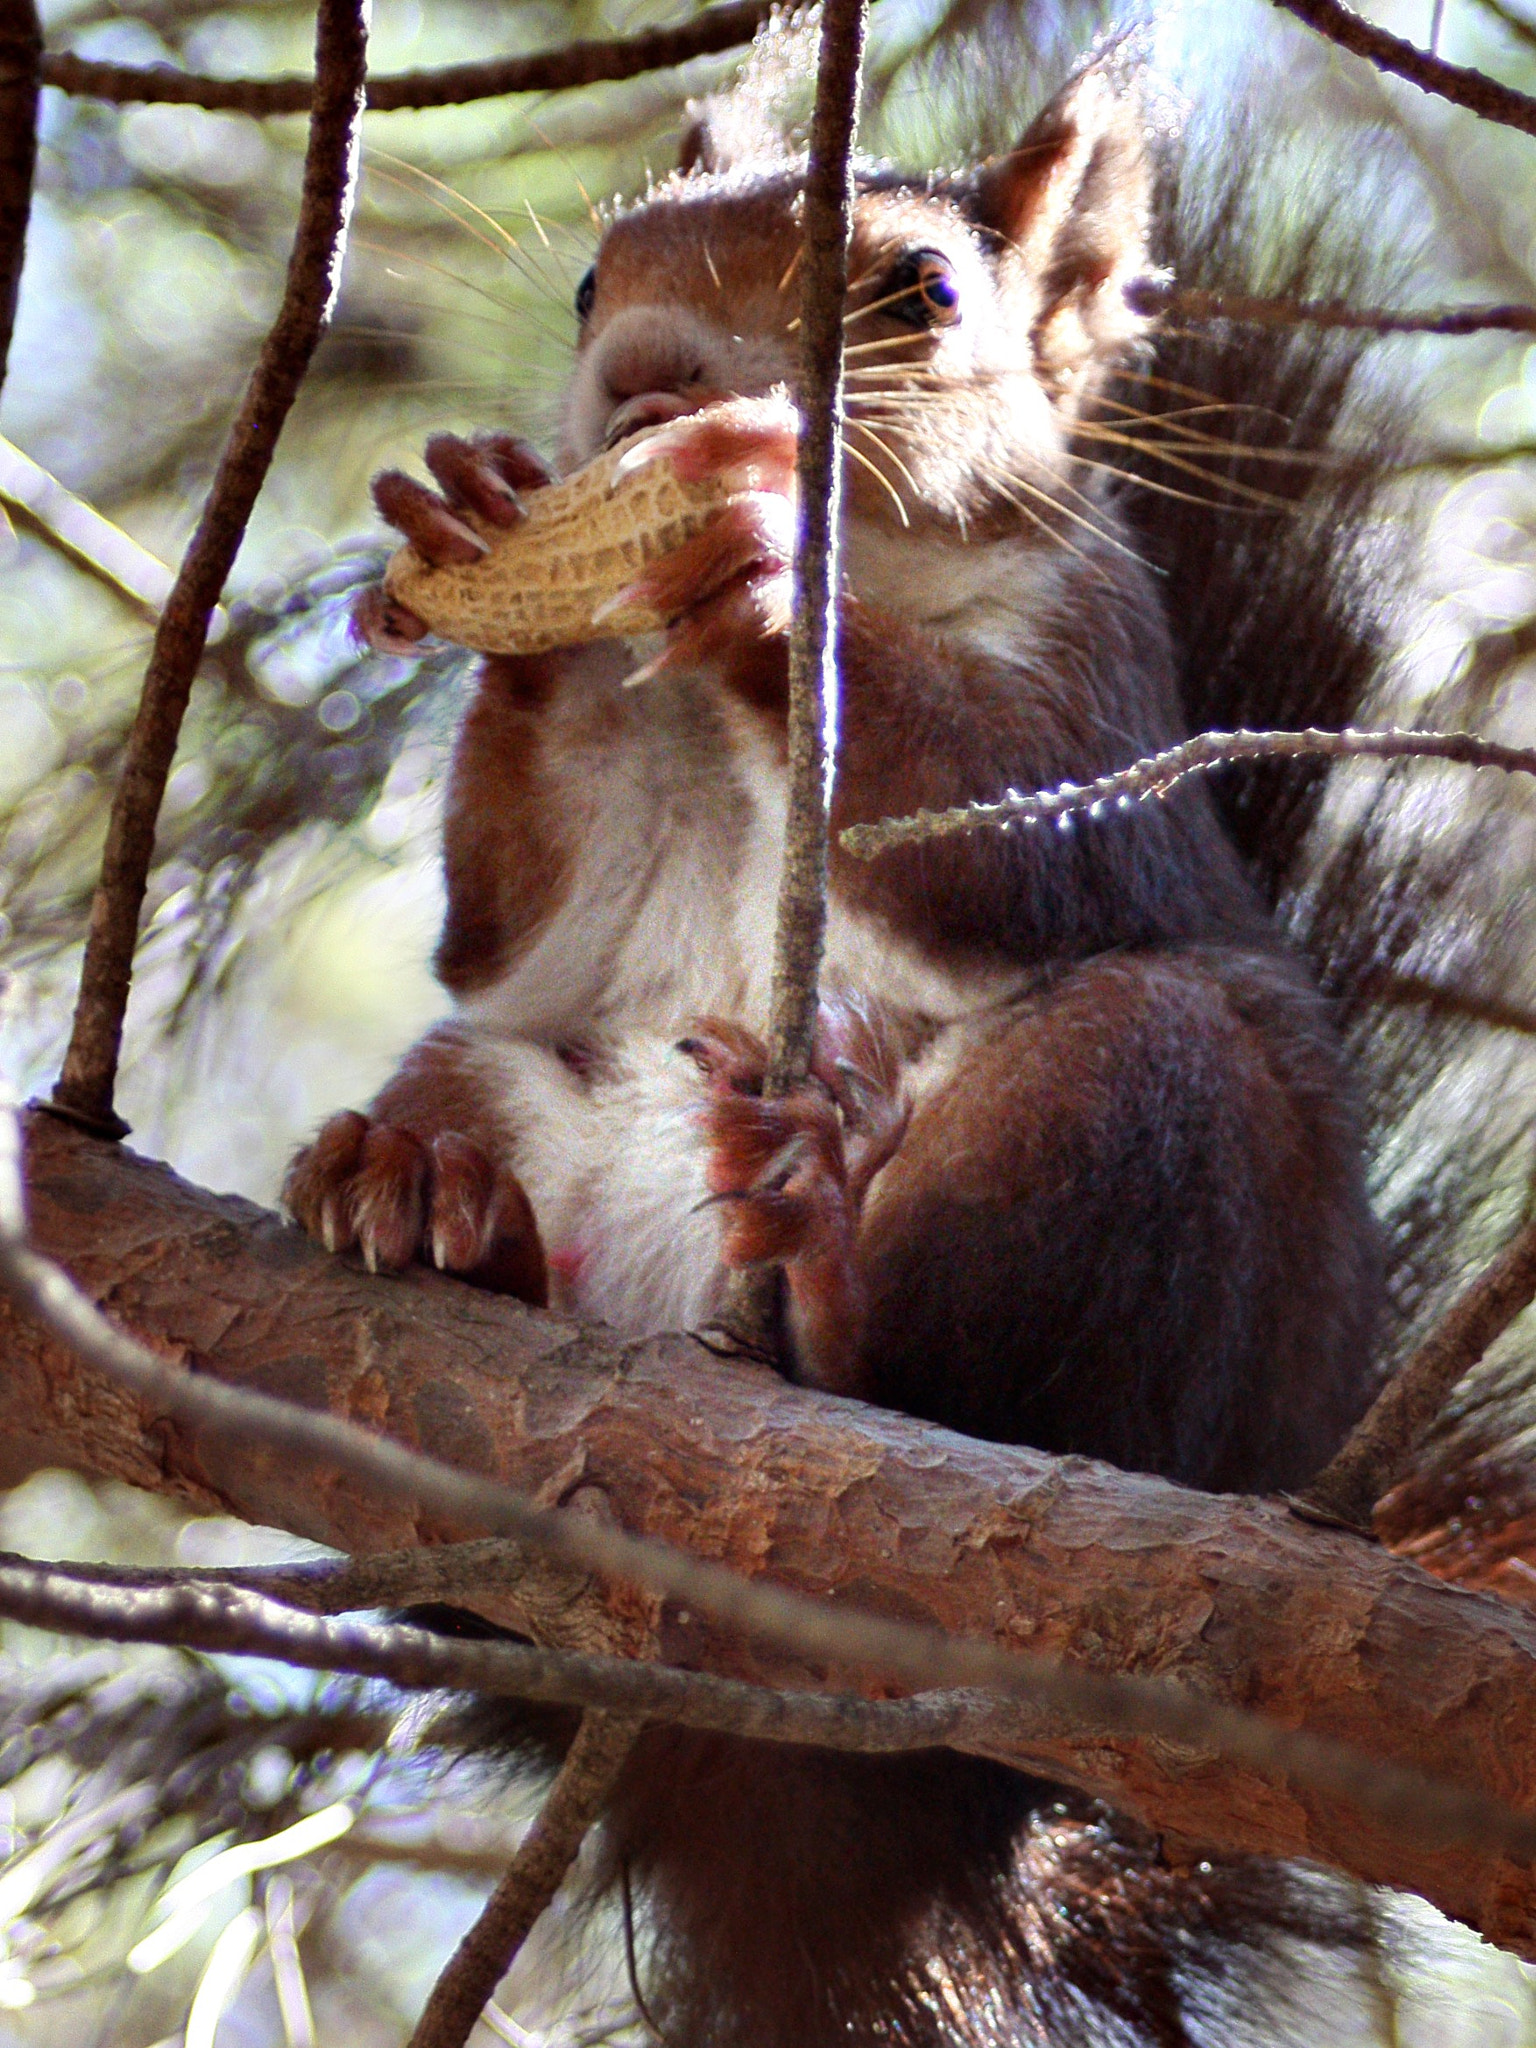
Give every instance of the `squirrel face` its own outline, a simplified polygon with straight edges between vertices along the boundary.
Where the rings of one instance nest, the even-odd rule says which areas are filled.
[[[1040,117],[1012,153],[960,179],[908,181],[889,171],[862,175],[855,201],[845,322],[847,493],[852,516],[894,532],[945,529],[964,539],[1026,531],[1046,540],[1058,533],[1057,505],[1083,492],[1067,451],[1072,418],[1092,389],[1134,342],[1140,325],[1124,304],[1123,285],[1144,266],[1149,179],[1139,123],[1095,74],[1085,74]],[[566,458],[578,463],[630,432],[728,398],[794,388],[797,373],[801,175],[798,166],[716,166],[693,140],[694,163],[611,224],[576,296],[581,335],[565,413]]]

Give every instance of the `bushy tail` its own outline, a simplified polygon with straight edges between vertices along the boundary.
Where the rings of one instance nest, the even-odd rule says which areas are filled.
[[[1485,731],[1499,720],[1513,672],[1529,655],[1529,628],[1478,640],[1458,661],[1425,632],[1421,545],[1443,481],[1397,393],[1426,382],[1425,351],[1459,346],[1304,324],[1181,323],[1173,311],[1146,364],[1115,393],[1125,513],[1165,583],[1190,729],[1409,724]],[[1388,765],[1269,764],[1223,771],[1216,790],[1226,823],[1265,894],[1337,1002],[1363,1109],[1374,1203],[1387,1229],[1392,1315],[1382,1372],[1401,1361],[1461,1283],[1511,1229],[1529,1182],[1536,1114],[1536,907],[1511,881],[1529,862],[1529,793],[1513,779],[1411,761]],[[1418,300],[1409,260],[1361,253],[1383,246],[1372,216],[1390,218],[1402,166],[1400,137],[1362,137],[1350,181],[1336,163],[1321,168],[1310,205],[1293,161],[1271,167],[1241,135],[1192,153],[1165,184],[1161,254],[1177,283],[1217,292],[1404,308]],[[1443,1455],[1464,1462],[1516,1428],[1528,1377],[1505,1357],[1496,1415],[1486,1399],[1478,1439]],[[1285,189],[1292,228],[1278,237],[1268,193]],[[1497,736],[1529,739],[1503,721]]]
[[[1295,1944],[1362,1957],[1374,1936],[1368,1895],[1343,1880],[1247,1859],[1171,1869],[1156,1839],[1083,1800],[991,1763],[938,1751],[901,1759],[862,1759],[653,1730],[610,1816],[610,1854],[649,1895],[656,1932],[638,1962],[646,2008],[665,2048],[1026,2048],[1189,2048],[1198,2041],[1314,2044],[1332,2031]]]

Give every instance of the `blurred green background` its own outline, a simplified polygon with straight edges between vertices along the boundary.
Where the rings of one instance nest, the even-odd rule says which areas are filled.
[[[346,632],[347,603],[388,544],[367,500],[373,471],[416,459],[429,431],[505,425],[549,445],[574,324],[569,305],[602,209],[672,163],[683,100],[728,76],[730,59],[625,84],[368,120],[361,198],[337,316],[290,422],[227,594],[228,628],[207,658],[167,800],[119,1097],[139,1145],[204,1183],[271,1202],[290,1150],[329,1109],[363,1101],[442,1003],[426,966],[439,915],[435,808],[464,673],[450,653],[419,664],[358,655]],[[0,1975],[0,2045],[391,2048],[405,2039],[430,1979],[505,1857],[524,1807],[482,1777],[435,1772],[385,1698],[245,1663],[62,1645],[9,1624],[0,1635],[0,1899],[11,1928]],[[49,91],[18,330],[0,421],[0,893],[0,1087],[20,1098],[46,1086],[60,1054],[113,765],[147,654],[150,617],[27,507],[35,463],[162,563],[176,562],[279,291],[293,224],[304,124],[166,107],[114,107]],[[1260,0],[1175,1],[1141,19],[1169,121],[1190,120],[1215,151],[1256,129],[1279,151],[1271,198],[1277,223],[1318,203],[1397,262],[1404,303],[1536,299],[1536,147],[1339,59]],[[1411,383],[1439,463],[1400,686],[1407,709],[1480,661],[1498,659],[1484,729],[1529,742],[1536,633],[1536,350],[1517,337],[1394,344],[1378,374]],[[950,164],[1002,140],[1104,18],[1067,1],[879,0],[865,146],[913,164]],[[1536,2041],[1536,1989],[1518,1966],[1411,1905],[1386,1909],[1387,1963],[1375,1984],[1334,1983],[1316,1957],[1320,2040],[1486,2048]],[[313,21],[291,0],[149,0],[49,8],[50,47],[235,75],[308,70]],[[37,1553],[143,1563],[292,1556],[294,1545],[55,1474],[9,1498],[0,1543]],[[384,0],[374,16],[372,68],[386,71],[539,48],[669,18],[663,7]],[[621,2036],[629,2013],[613,1927],[553,1915],[476,2039],[561,2044]],[[169,1884],[232,1845],[266,1842],[313,1813],[346,1830],[296,1858],[230,1870],[176,1953],[129,1969]],[[1536,91],[1536,29],[1492,0],[1448,0],[1440,49]],[[1399,34],[1429,36],[1429,0],[1375,10]],[[1463,1116],[1476,1076],[1461,1075],[1444,1118]],[[190,1759],[175,1783],[161,1782],[173,1741]],[[1514,844],[1530,848],[1530,808],[1516,806]]]

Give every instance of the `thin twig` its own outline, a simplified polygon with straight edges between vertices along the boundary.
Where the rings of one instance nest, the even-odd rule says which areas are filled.
[[[1536,1821],[1483,1794],[1367,1757],[1330,1740],[1288,1730],[1165,1681],[1076,1667],[821,1602],[569,1511],[540,1508],[509,1487],[457,1471],[341,1419],[171,1367],[109,1323],[55,1263],[32,1250],[25,1240],[18,1118],[0,1114],[0,1281],[19,1304],[92,1365],[201,1437],[236,1436],[313,1467],[344,1472],[387,1499],[408,1500],[443,1521],[517,1536],[576,1568],[623,1580],[707,1614],[724,1625],[842,1668],[864,1668],[913,1688],[982,1688],[1075,1716],[1076,1722],[1123,1738],[1151,1736],[1291,1775],[1426,1843],[1497,1844],[1526,1859],[1536,1858]]]
[[[1082,785],[1068,782],[1050,790],[1025,793],[1009,789],[1001,799],[846,828],[839,837],[843,848],[857,858],[870,859],[892,847],[990,827],[1010,829],[1051,823],[1065,830],[1084,815],[1095,821],[1141,802],[1165,797],[1186,779],[1238,762],[1300,758],[1429,758],[1536,775],[1536,749],[1512,747],[1464,733],[1430,733],[1397,729],[1207,732]]]
[[[766,1094],[779,1094],[803,1080],[809,1068],[816,1019],[818,979],[825,932],[829,808],[838,728],[837,615],[844,319],[852,196],[851,153],[857,118],[867,0],[824,0],[816,96],[805,185],[798,401],[801,420],[797,457],[798,526],[794,560],[795,605],[789,647],[788,818],[777,914]]]
[[[127,1127],[112,1105],[136,939],[163,792],[213,611],[231,568],[282,428],[334,303],[355,183],[367,38],[365,0],[319,0],[315,86],[299,221],[278,316],[265,342],[219,463],[210,493],[160,620],[111,811],[100,878],[93,902],[72,1034],[53,1106],[100,1135],[123,1135]]]
[[[530,1570],[530,1553],[522,1546],[502,1538],[483,1538],[353,1558],[324,1558],[283,1564],[210,1567],[145,1567],[60,1561],[52,1567],[60,1576],[129,1591],[168,1592],[187,1587],[246,1593],[315,1615],[333,1615],[419,1603],[446,1602],[516,1587]],[[0,1563],[16,1561],[0,1552]]]
[[[159,615],[174,584],[173,571],[5,438],[0,435],[0,503],[45,539],[140,612]],[[217,606],[210,625],[209,638],[213,643],[227,631],[227,615]]]
[[[365,103],[371,112],[456,105],[517,93],[562,91],[672,67],[746,43],[769,14],[771,0],[728,0],[685,23],[649,29],[632,36],[571,43],[548,51],[378,77],[368,80]],[[220,78],[177,71],[168,66],[143,67],[87,60],[70,53],[50,53],[42,59],[42,81],[65,92],[123,103],[170,103],[263,116],[303,113],[311,107],[314,82],[300,77]]]
[[[42,32],[33,0],[0,0],[0,384],[3,388],[20,285],[35,166]]]
[[[413,1624],[338,1621],[291,1611],[280,1602],[242,1587],[204,1582],[125,1587],[116,1569],[39,1561],[0,1553],[0,1616],[61,1634],[121,1642],[153,1643],[217,1654],[261,1656],[307,1669],[387,1681],[401,1691],[456,1691],[588,1708],[757,1740],[868,1753],[895,1753],[937,1746],[997,1750],[1070,1736],[1082,1722],[1056,1710],[972,1689],[929,1689],[899,1700],[869,1700],[855,1694],[789,1691],[600,1653],[564,1651],[518,1642],[441,1636]]]
[[[1536,333],[1536,307],[1512,303],[1404,311],[1375,307],[1356,307],[1334,300],[1305,300],[1214,291],[1180,285],[1170,280],[1146,277],[1133,280],[1124,291],[1130,310],[1147,317],[1171,315],[1181,321],[1197,323],[1221,321],[1260,326],[1308,325],[1386,334],[1423,334],[1433,336],[1464,336],[1487,332]]]
[[[1477,0],[1486,12],[1492,15],[1511,36],[1525,45],[1527,49],[1536,48],[1536,26],[1502,3],[1502,0]]]
[[[1520,93],[1473,68],[1454,65],[1370,23],[1335,0],[1273,0],[1275,4],[1302,21],[1330,41],[1382,70],[1485,118],[1536,136],[1536,98]]]
[[[1373,1510],[1402,1475],[1410,1456],[1458,1383],[1536,1295],[1536,1221],[1524,1226],[1459,1298],[1420,1349],[1391,1380],[1337,1454],[1299,1498],[1303,1510],[1314,1509],[1335,1520],[1369,1529]]]
[[[440,1975],[411,2038],[410,2048],[462,2048],[538,1917],[551,1902],[591,1826],[595,1823],[642,1728],[638,1721],[591,1711],[584,1714],[575,1738],[550,1791],[507,1872]]]
[[[841,501],[844,321],[852,195],[852,158],[868,0],[823,0],[816,95],[805,184],[801,274],[797,473],[798,521],[793,565],[794,605],[788,652],[788,776],[786,834],[777,905],[765,1095],[780,1096],[804,1080],[810,1065],[817,1017],[819,974],[826,930],[829,817],[839,718],[838,646],[839,516]],[[734,1274],[719,1323],[730,1343],[759,1356],[772,1352],[777,1275],[773,1270]]]

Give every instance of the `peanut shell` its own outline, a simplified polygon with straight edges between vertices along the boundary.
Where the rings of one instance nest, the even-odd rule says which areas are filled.
[[[408,545],[397,551],[385,571],[384,590],[446,640],[487,653],[531,654],[581,642],[653,631],[669,622],[644,605],[629,605],[598,620],[594,615],[656,560],[699,532],[726,501],[728,486],[717,476],[684,483],[664,457],[618,476],[619,462],[639,442],[666,428],[652,428],[599,455],[563,481],[525,494],[526,519],[513,529],[498,528],[466,509],[457,515],[489,543],[488,552],[474,563],[430,566]]]

